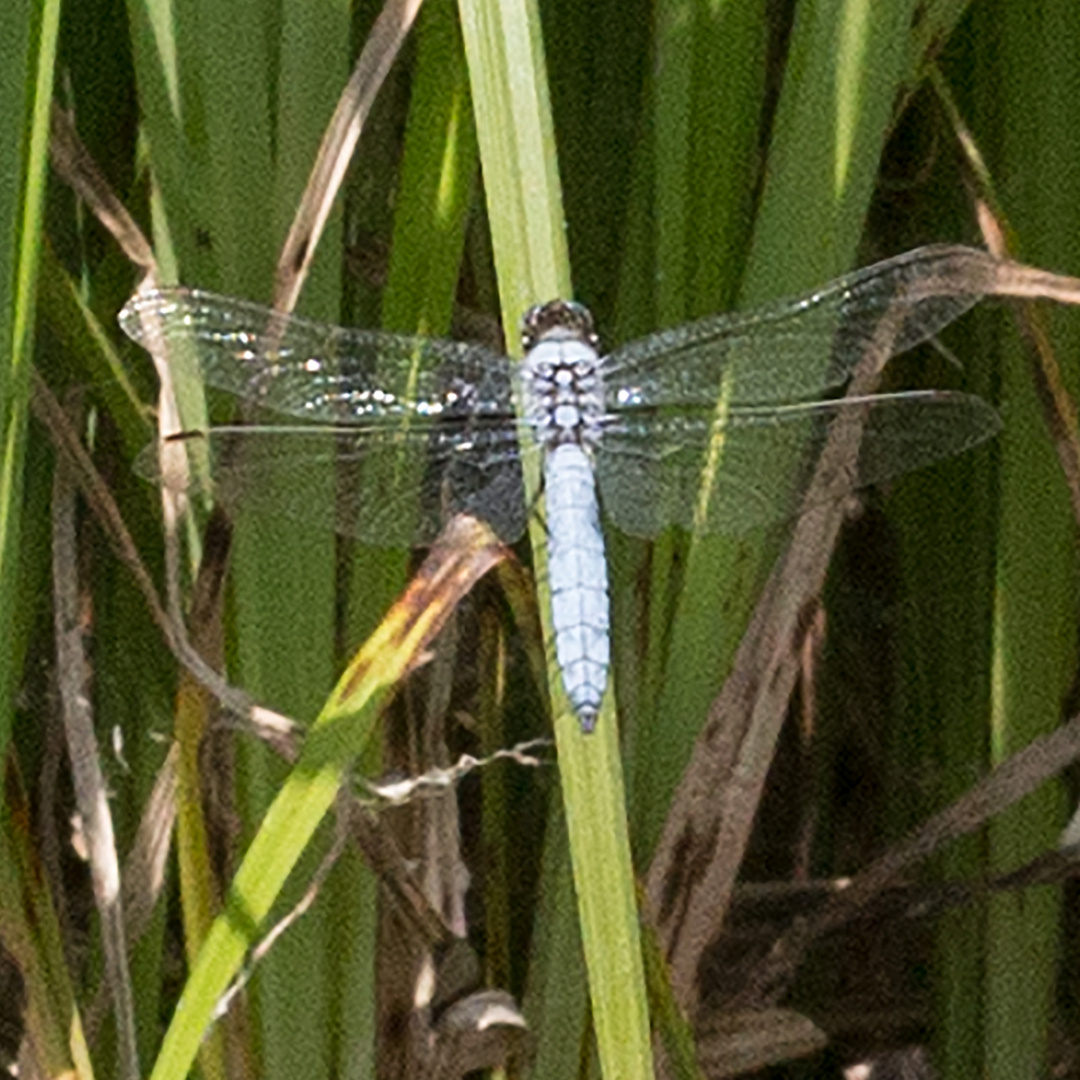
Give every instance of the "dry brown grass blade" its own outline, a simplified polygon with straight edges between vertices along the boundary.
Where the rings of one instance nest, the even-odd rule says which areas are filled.
[[[179,663],[228,710],[246,721],[252,731],[283,754],[295,753],[297,725],[289,719],[254,703],[242,692],[228,684],[219,673],[212,669],[189,643],[184,626],[173,619],[161,603],[152,581],[108,488],[97,471],[48,386],[34,372],[32,407],[57,449],[71,465],[74,478],[117,557],[131,573],[165,642]]]
[[[1031,375],[1069,492],[1075,520],[1080,524],[1080,440],[1076,404],[1068,393],[1041,313],[1034,305],[1024,305],[1018,312],[1021,329],[1028,343]],[[1012,258],[1016,249],[1016,236],[995,193],[992,175],[984,160],[977,141],[954,100],[947,82],[936,65],[931,65],[929,72],[931,81],[948,116],[966,167],[966,181],[972,192],[977,221],[988,249],[1000,259]]]
[[[57,172],[83,200],[136,266],[146,272],[139,289],[153,289],[157,284],[158,270],[152,247],[113,191],[79,139],[69,116],[54,105],[50,143],[51,160]],[[180,549],[178,527],[187,503],[181,492],[187,489],[187,457],[182,445],[163,443],[163,455],[172,483],[161,488],[165,542],[166,576],[170,616],[177,628],[182,625],[182,606],[179,587],[180,573]],[[182,428],[181,416],[168,356],[159,329],[151,320],[145,326],[147,349],[154,363],[159,382],[157,417],[160,438],[180,432]]]
[[[342,679],[325,713],[329,716],[350,711],[352,698],[362,699],[370,682],[396,682],[429,659],[432,644],[460,601],[485,574],[508,557],[509,552],[486,525],[464,514],[451,519],[406,589],[361,650]],[[444,917],[406,867],[405,860],[392,835],[377,827],[373,814],[361,808],[350,815],[353,833],[371,864],[388,883],[405,916],[428,948],[448,946],[456,937]],[[416,788],[419,797],[425,787],[422,776]]]
[[[453,1004],[440,1016],[433,1033],[435,1042],[430,1074],[436,1080],[455,1080],[480,1070],[501,1070],[521,1072],[529,1043],[529,1035],[524,1017],[514,999],[504,991],[487,989],[476,993]]]
[[[24,1077],[64,1077],[73,1080],[92,1080],[93,1074],[80,1011],[71,982],[70,967],[63,953],[62,935],[46,873],[35,845],[32,812],[16,755],[8,754],[3,761],[0,824],[0,934],[6,951],[21,976],[26,998],[21,1008],[17,1068],[10,1073]]]
[[[134,998],[128,962],[119,859],[105,781],[93,720],[89,683],[90,665],[85,647],[84,596],[80,582],[76,514],[76,488],[65,462],[60,461],[54,475],[52,515],[52,568],[57,684],[77,809],[80,815],[95,904],[101,921],[101,937],[106,973],[117,1024],[120,1075],[128,1080],[137,1080],[140,1075],[135,1026]]]
[[[117,197],[78,136],[70,115],[54,102],[51,115],[50,152],[51,163],[56,172],[73,190],[111,235],[131,262],[148,274],[156,273],[156,262],[152,248],[124,205]]]
[[[831,432],[806,499],[813,508],[798,521],[788,550],[772,574],[735,659],[733,670],[711,711],[680,784],[645,883],[660,941],[670,965],[672,987],[681,1006],[693,1018],[698,1004],[697,970],[705,948],[716,938],[723,923],[791,693],[799,672],[803,644],[845,513],[841,498],[855,472],[865,415],[864,410],[855,410]],[[884,320],[853,379],[849,394],[860,397],[873,391],[898,329],[895,320]]]
[[[122,874],[122,897],[128,949],[140,939],[148,927],[165,882],[165,870],[172,844],[172,831],[176,816],[176,802],[178,747],[174,744],[170,749],[155,779],[154,786],[143,810],[133,846],[124,864]],[[84,1020],[88,1041],[95,1042],[110,1005],[106,986],[101,986],[90,998]]]
[[[827,1045],[828,1037],[807,1017],[789,1009],[766,1009],[768,1010],[718,1013],[701,1022],[698,1029],[698,1060],[703,1074],[712,1080],[739,1075],[816,1053]]]
[[[273,306],[284,313],[294,309],[319,240],[373,102],[416,17],[421,0],[388,0],[375,23],[323,137],[313,169],[279,258],[275,279]]]
[[[171,835],[176,813],[177,755],[175,747],[171,747],[155,779],[154,786],[143,810],[133,846],[125,862],[123,872],[123,895],[130,945],[146,931],[165,882],[165,871],[171,844]]]
[[[855,918],[880,894],[899,880],[901,874],[954,840],[971,833],[1080,759],[1080,716],[1075,716],[1060,728],[1024,747],[982,780],[957,801],[933,818],[852,880],[849,887],[830,898],[816,914],[798,922],[777,942],[736,999],[737,1006],[753,1008],[777,999],[783,994],[811,943]]]
[[[832,430],[806,499],[812,509],[797,522],[789,548],[770,578],[735,660],[732,673],[714,704],[677,792],[647,878],[648,894],[660,938],[671,967],[672,984],[679,1001],[692,1017],[697,1004],[697,969],[703,953],[720,932],[791,693],[799,672],[800,654],[844,515],[841,500],[857,459],[862,421],[853,416],[850,423]],[[915,283],[914,290],[921,297],[962,292],[1027,299],[1048,298],[1071,304],[1080,303],[1080,281],[995,257],[984,251],[956,247],[938,275]],[[852,382],[851,396],[871,394],[898,329],[887,318]]]
[[[483,576],[507,557],[508,551],[486,524],[468,515],[459,514],[454,516],[436,540],[420,568],[367,643],[363,646],[337,690],[327,710],[333,713],[350,708],[349,700],[374,672],[384,679],[387,673],[378,669],[393,657],[390,673],[400,679],[429,659],[428,649],[460,601]]]
[[[245,729],[254,732],[286,760],[294,763],[300,750],[295,722],[251,701],[248,696],[228,683],[187,641],[185,628],[176,626],[160,602],[151,579],[110,493],[48,387],[35,373],[33,403],[36,414],[53,439],[59,453],[70,462],[81,491],[103,529],[115,554],[132,574],[168,647],[181,665],[233,715],[243,718]],[[454,938],[414,880],[405,858],[373,812],[358,807],[350,819],[353,836],[370,866],[376,872],[414,928],[434,947],[446,945]],[[176,807],[172,804],[168,818],[160,817],[149,805],[147,812],[158,826],[146,839],[156,838],[154,860],[162,856],[162,832],[166,845]],[[175,791],[176,774],[172,771],[158,780],[166,783],[170,798]],[[455,579],[458,590],[465,584],[459,574]],[[485,562],[492,556],[489,550],[482,556]]]
[[[1035,303],[1027,302],[1017,306],[1017,315],[1021,332],[1028,345],[1029,368],[1033,385],[1039,397],[1045,422],[1069,491],[1074,518],[1080,525],[1080,441],[1076,405],[1066,389],[1046,325],[1044,314]],[[1072,279],[1061,278],[1012,263],[1005,263],[1017,268],[1017,292],[1008,294],[1025,300],[1052,299],[1071,304],[1077,303]],[[979,218],[990,249],[1004,259],[1008,256],[1004,246],[1005,231],[996,219],[991,217],[989,204],[982,204]]]

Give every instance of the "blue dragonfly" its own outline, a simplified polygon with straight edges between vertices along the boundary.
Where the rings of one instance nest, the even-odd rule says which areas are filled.
[[[784,466],[812,459],[835,422],[859,410],[863,434],[858,463],[841,494],[956,454],[993,436],[1001,424],[995,411],[980,398],[954,391],[914,391],[857,398],[837,396],[867,358],[883,360],[930,338],[992,291],[989,255],[976,249],[944,245],[921,248],[847,275],[805,295],[746,312],[713,316],[646,336],[603,356],[587,309],[567,300],[535,306],[522,318],[524,359],[517,362],[481,345],[319,324],[235,298],[180,287],[137,293],[119,315],[124,331],[143,345],[151,333],[195,353],[206,382],[273,416],[271,422],[212,428],[213,494],[227,506],[242,503],[330,523],[338,530],[379,546],[427,545],[455,512],[479,516],[507,543],[520,538],[528,521],[522,466],[531,453],[541,456],[555,649],[566,692],[584,731],[593,730],[607,682],[610,657],[608,583],[601,519],[636,537],[652,537],[672,524],[697,533],[744,531],[789,518],[806,506],[806,471]],[[343,476],[334,505],[282,505],[272,478],[331,458]]]

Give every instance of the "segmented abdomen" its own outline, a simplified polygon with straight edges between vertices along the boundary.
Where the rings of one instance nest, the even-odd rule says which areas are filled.
[[[609,606],[607,568],[592,464],[585,450],[574,442],[555,447],[546,457],[544,468],[552,615],[557,659],[566,692],[585,732],[593,730],[606,683],[610,657],[609,632]]]

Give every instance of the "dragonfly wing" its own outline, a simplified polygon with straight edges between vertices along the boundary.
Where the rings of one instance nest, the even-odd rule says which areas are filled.
[[[720,424],[713,409],[614,421],[606,431],[595,461],[603,511],[627,534],[650,538],[671,524],[699,533],[722,532],[736,534],[793,517],[813,505],[845,497],[854,489],[889,479],[961,452],[993,436],[1001,428],[998,414],[981,398],[949,391],[919,391],[733,412]],[[862,425],[857,461],[845,472],[806,493],[811,470],[826,440],[839,422]]]
[[[459,428],[436,427],[426,431],[303,426],[223,426],[192,436],[209,450],[214,499],[231,510],[249,510],[266,515],[282,514],[316,528],[332,529],[378,547],[427,546],[454,513],[467,512],[483,519],[507,542],[515,541],[525,529],[527,513],[523,490],[519,443],[512,425],[479,425],[465,433]],[[161,480],[157,443],[141,454],[136,469],[150,479]],[[334,477],[336,493],[314,480],[319,475]]]
[[[339,327],[284,315],[258,304],[197,290],[169,288],[136,294],[119,314],[120,325],[134,341],[149,348],[156,333],[167,344],[194,349],[206,382],[257,406],[312,422],[335,424],[429,422],[451,414],[500,415],[512,412],[512,364],[506,358],[479,345]]]
[[[712,406],[724,397],[733,404],[757,405],[805,400],[844,383],[868,355],[877,364],[932,337],[978,302],[989,290],[997,263],[990,254],[968,247],[940,245],[921,248],[847,275],[805,295],[743,313],[714,316],[645,337],[613,352],[604,362],[605,397],[610,411],[639,406]]]

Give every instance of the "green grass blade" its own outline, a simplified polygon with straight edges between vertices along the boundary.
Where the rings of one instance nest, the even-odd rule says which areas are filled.
[[[995,582],[993,697],[990,718],[992,766],[1059,725],[1076,674],[1076,522],[1043,414],[1046,405],[1029,371],[1031,345],[1010,334],[1003,352],[1001,399],[1010,405],[1000,445],[1001,459],[997,574]],[[1009,213],[1021,237],[1021,257],[1062,271],[1080,267],[1080,214],[1068,192],[1080,160],[1071,141],[1048,140],[1048,133],[1071,131],[1080,119],[1075,93],[1080,83],[1080,13],[1072,5],[1054,5],[1034,19],[1017,7],[1008,7],[995,28],[1006,88],[1001,173],[1011,179]],[[989,1080],[1052,1070],[1063,894],[1057,887],[995,897],[988,906],[986,929],[985,1034],[981,1072]],[[1005,873],[1054,846],[1067,817],[1066,789],[1053,783],[994,821],[988,832],[988,873]],[[1039,311],[1054,328],[1053,343],[1075,401],[1080,327],[1073,312]],[[1014,976],[1021,968],[1028,973],[1022,987]]]
[[[15,694],[20,682],[31,617],[38,599],[25,585],[44,582],[43,567],[22,545],[36,538],[39,552],[47,550],[47,533],[34,534],[47,520],[49,472],[26,460],[27,413],[52,95],[60,4],[17,1],[0,9],[0,302],[0,627],[5,645],[0,663],[0,751],[6,763],[0,822],[0,938],[17,965],[27,991],[23,1018],[29,1056],[25,1066],[49,1076],[69,1073],[86,1080],[93,1076],[71,979],[65,963],[60,926],[31,828],[32,815],[11,743]]]
[[[730,306],[736,294],[748,245],[752,196],[757,180],[756,144],[765,103],[765,46],[770,27],[765,6],[759,3],[692,6],[673,2],[659,8],[647,140],[640,154],[634,191],[642,202],[627,219],[629,257],[620,284],[619,337],[630,336]],[[646,661],[634,666],[635,675],[619,681],[621,688],[634,677],[640,705],[634,718],[634,838],[642,851],[650,850],[665,815],[669,789],[655,787],[661,774],[655,767],[669,759],[680,769],[688,746],[700,727],[702,714],[688,711],[658,714],[670,680],[667,670],[674,607],[682,582],[679,561],[685,558],[685,540],[668,535],[654,544],[650,558],[649,603],[634,621],[648,618]],[[631,613],[640,592],[634,568],[623,578],[615,578],[623,608]],[[714,592],[699,599],[714,611]],[[639,775],[645,787],[636,789]]]
[[[749,235],[751,195],[756,178],[754,153],[764,102],[768,24],[763,2],[695,6],[675,1],[660,5],[657,29],[653,117],[655,176],[655,213],[645,218],[645,227],[654,229],[656,273],[654,326],[669,326],[728,307],[735,298]]]
[[[452,543],[433,550],[423,571],[346,669],[305,740],[298,761],[277,794],[232,883],[223,913],[217,918],[193,968],[170,1025],[152,1075],[155,1080],[180,1080],[190,1069],[220,997],[240,967],[247,949],[254,943],[289,877],[307,851],[317,828],[339,792],[346,771],[376,733],[380,708],[388,692],[419,662],[463,594],[499,560],[498,550],[484,530],[463,531]],[[319,1053],[325,1059],[330,1047],[323,1041]]]
[[[389,271],[381,305],[381,323],[386,329],[445,337],[449,330],[464,243],[465,226],[476,178],[477,156],[464,57],[452,0],[433,0],[420,10],[415,31],[417,46],[403,156],[395,195]],[[342,1072],[369,1075],[375,1070],[376,1037],[378,881],[364,868],[356,867],[347,881],[336,874],[328,884],[342,893],[334,918],[342,939],[357,942],[353,976],[337,990],[342,1004],[342,1028],[349,1036],[341,1040]],[[404,584],[409,568],[409,553],[358,546],[354,549],[352,583],[346,626],[349,639],[362,638],[365,628],[375,625]],[[365,768],[377,769],[381,747],[372,746],[364,761]],[[361,159],[370,145],[367,132],[360,142]],[[361,896],[344,892],[359,883]],[[370,942],[370,953],[360,956],[363,942]]]
[[[252,298],[269,299],[277,246],[283,239],[315,149],[347,74],[349,23],[344,9],[325,9],[317,19],[263,0],[230,0],[163,10],[156,5],[132,9],[136,65],[153,175],[159,184],[166,219],[157,223],[158,250],[174,247],[184,281]],[[235,523],[232,576],[235,609],[234,678],[253,694],[295,717],[312,718],[333,680],[335,661],[335,537],[286,518],[239,514]],[[322,958],[333,953],[323,913],[317,912],[298,927],[264,965],[252,994],[254,1022],[264,1070],[267,1076],[305,1074],[313,1078],[331,1069],[324,1034],[331,995]],[[258,748],[240,743],[237,802],[251,832],[279,787],[282,769]],[[330,258],[317,258],[301,303],[304,313],[336,321],[340,313],[339,230],[331,227],[322,239]],[[332,472],[328,468],[305,476],[304,485],[334,499]],[[296,985],[305,985],[311,1006],[297,1014],[293,998]],[[283,501],[291,497],[284,483],[278,484]]]
[[[0,938],[18,966],[27,991],[23,1017],[28,1058],[25,1067],[50,1076],[68,1073],[89,1080],[92,1074],[75,995],[65,963],[58,916],[33,840],[30,811],[11,744],[16,691],[20,685],[31,617],[38,599],[25,586],[42,580],[40,557],[20,550],[45,525],[49,471],[26,465],[27,415],[51,109],[60,11],[59,3],[16,0],[0,9],[0,633],[5,644],[0,662],[0,751],[6,764],[0,821]]]
[[[518,319],[528,306],[540,300],[569,295],[569,272],[545,71],[536,10],[531,4],[461,3],[461,11],[506,340],[516,340]],[[584,738],[563,694],[559,672],[548,664],[570,850],[601,1067],[608,1077],[652,1076],[652,1064],[645,991],[615,716],[609,692],[594,735]],[[544,526],[534,521],[531,532],[547,648],[552,657],[549,600],[545,590],[546,556]],[[561,1038],[568,1027],[553,1023],[540,1038]],[[525,478],[531,496],[539,489],[536,475]],[[549,896],[546,903],[566,902],[570,898]]]
[[[780,100],[769,146],[766,176],[739,305],[749,307],[826,281],[853,265],[906,57],[912,4],[868,5],[847,0],[829,0],[797,8]],[[679,776],[687,752],[685,741],[666,737],[690,719],[703,717],[734,654],[764,569],[775,554],[775,547],[758,541],[711,537],[693,542],[671,642],[664,689],[652,740],[640,746],[646,798],[664,800]],[[656,834],[650,829],[642,842],[651,850]],[[726,613],[718,625],[718,606]]]
[[[916,625],[905,643],[906,655],[920,657],[922,701],[935,724],[915,745],[939,750],[942,800],[968,787],[973,769],[992,767],[1036,737],[1056,727],[1075,674],[1075,521],[1042,413],[1047,404],[1033,385],[1030,349],[1018,339],[1007,313],[987,313],[975,340],[973,374],[1003,402],[1004,429],[996,445],[996,471],[986,464],[973,482],[948,484],[948,498],[980,499],[960,534],[968,546],[958,549],[956,537],[938,537],[933,524],[941,490],[928,491],[923,516],[909,516],[915,563],[928,545],[941,544],[933,563],[938,576],[917,594],[938,648],[926,644],[927,629]],[[1033,14],[1007,4],[994,13],[974,11],[960,53],[945,75],[956,89],[975,92],[959,106],[971,122],[1019,242],[1018,257],[1065,272],[1080,265],[1074,188],[1077,164],[1076,147],[1056,135],[1076,123],[1077,47],[1080,25],[1072,5],[1054,5]],[[938,1059],[943,1077],[1037,1075],[1050,1069],[1059,971],[1062,897],[1059,889],[1044,887],[996,897],[971,911],[953,913],[939,932],[937,977]],[[984,836],[949,851],[941,869],[950,877],[1005,874],[1054,845],[1066,815],[1063,791],[1051,783],[991,823]],[[1077,324],[1074,313],[1043,310],[1069,391],[1076,393]],[[945,598],[938,596],[941,581],[949,582]]]
[[[524,1009],[531,1030],[539,1035],[531,1074],[536,1078],[577,1076],[581,1072],[582,1062],[590,1047],[589,1012],[589,985],[582,948],[580,918],[574,902],[574,882],[564,810],[560,807],[548,817],[540,878],[543,897],[533,939]]]
[[[459,7],[469,72],[503,313],[503,323],[508,343],[518,341],[520,315],[540,297],[570,296],[571,287],[556,160],[552,150],[554,140],[537,12],[526,4],[504,9],[493,4],[463,4]]]
[[[307,172],[348,72],[349,25],[345,9],[330,6],[315,13],[262,0],[242,0],[234,6],[211,3],[215,39],[195,53],[203,83],[211,166],[211,199],[206,205],[215,235],[226,237],[216,255],[227,291],[268,298],[275,260],[307,178]],[[314,716],[334,678],[337,569],[335,536],[285,516],[250,513],[237,516],[232,562],[238,680],[253,693],[304,722]],[[260,972],[252,995],[265,1074],[270,1078],[304,1075],[313,1080],[333,1073],[332,1047],[325,1036],[335,998],[330,961],[335,955],[332,912],[321,906],[277,947]],[[304,314],[336,322],[340,315],[340,214],[329,220],[297,308]],[[281,787],[281,766],[259,747],[245,746],[241,753],[240,801],[248,823],[258,821]],[[291,478],[275,477],[273,487],[285,504],[315,489],[329,505],[335,497],[333,468],[324,466]],[[315,870],[320,853],[314,844],[302,857],[301,880]],[[302,880],[287,884],[282,903],[296,902],[303,891]],[[309,1007],[297,1013],[294,994],[302,984]],[[245,42],[244,63],[237,64],[235,40]],[[267,172],[256,180],[252,172],[265,166]]]
[[[465,226],[476,179],[478,154],[462,43],[452,0],[441,0],[422,7],[416,29],[419,43],[399,192],[395,201],[396,215],[387,288],[383,300],[382,323],[386,329],[444,337],[449,330],[463,250]]]
[[[16,629],[23,494],[23,466],[43,202],[45,191],[51,101],[60,4],[16,0],[0,13],[0,174],[0,336],[0,621],[3,640],[9,643],[0,662],[0,752],[5,752],[11,735],[11,705],[20,670],[24,645]]]

